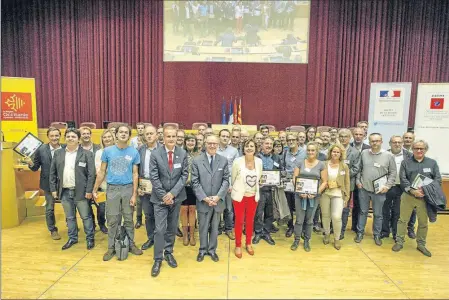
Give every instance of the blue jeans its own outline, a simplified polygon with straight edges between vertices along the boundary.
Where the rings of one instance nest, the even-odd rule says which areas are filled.
[[[75,190],[63,189],[61,198],[61,202],[66,216],[66,220],[68,228],[68,233],[69,239],[74,241],[78,241],[78,230],[76,218],[76,209],[79,213],[83,222],[84,231],[86,235],[86,241],[94,240],[94,232],[92,216],[90,213],[90,206],[87,199],[79,200],[75,200]]]
[[[46,221],[47,227],[50,232],[57,231],[58,231],[58,228],[54,225],[56,224],[55,217],[54,208],[55,202],[51,192],[45,191],[44,190],[45,200],[46,200],[45,209]]]
[[[225,231],[232,231],[234,228],[234,214],[232,201],[230,193],[227,193],[225,199],[225,208],[223,214],[224,221],[225,225]]]
[[[359,200],[360,210],[357,227],[357,232],[363,235],[365,230],[365,226],[367,221],[367,217],[368,213],[370,200],[372,200],[373,212],[374,216],[373,225],[373,236],[380,236],[382,228],[383,216],[383,206],[386,199],[386,194],[377,194],[368,191],[363,188],[359,190]]]

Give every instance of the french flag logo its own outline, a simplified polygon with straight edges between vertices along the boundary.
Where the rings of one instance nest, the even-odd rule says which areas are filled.
[[[399,90],[381,90],[379,96],[382,97],[401,97],[401,91]]]
[[[430,109],[443,109],[444,107],[444,98],[431,98]]]

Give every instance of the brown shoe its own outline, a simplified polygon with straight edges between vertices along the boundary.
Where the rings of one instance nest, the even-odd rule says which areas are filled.
[[[184,246],[188,246],[189,245],[189,241],[188,228],[187,226],[182,226],[183,240],[183,244]]]
[[[230,231],[226,231],[226,235],[228,236],[230,240],[235,240],[235,235],[234,230],[228,230]]]
[[[58,232],[59,231],[55,230],[51,232],[51,238],[54,240],[60,240],[61,238],[61,237]]]
[[[132,254],[137,255],[142,255],[143,253],[143,251],[141,249],[137,248],[135,244],[132,244],[129,249]]]
[[[195,226],[191,226],[189,227],[190,235],[189,233],[190,237],[189,237],[190,239],[190,244],[191,246],[195,246],[196,245],[195,234]]]
[[[334,247],[336,250],[340,250],[341,249],[341,245],[340,240],[334,240]]]
[[[236,247],[234,252],[236,257],[240,259],[242,258],[242,252],[241,247]]]
[[[254,251],[252,247],[252,245],[246,245],[246,251],[247,251],[249,255],[253,256],[254,255]]]

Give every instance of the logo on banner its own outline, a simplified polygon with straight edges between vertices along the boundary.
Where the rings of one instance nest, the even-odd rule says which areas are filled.
[[[444,98],[431,98],[430,107],[430,109],[443,109],[444,107]]]
[[[18,121],[32,121],[32,100],[31,93],[2,92],[2,102],[1,106],[2,110],[1,119],[3,120]]]
[[[381,90],[379,94],[379,97],[384,98],[390,97],[393,98],[401,97],[401,91],[399,90]]]

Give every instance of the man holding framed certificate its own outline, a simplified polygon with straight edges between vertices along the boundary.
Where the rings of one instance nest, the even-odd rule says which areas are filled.
[[[252,242],[255,244],[259,243],[261,238],[271,245],[275,245],[275,241],[271,238],[270,231],[274,220],[273,211],[273,195],[272,186],[261,186],[260,191],[260,198],[257,207],[254,226],[255,235]],[[271,136],[267,136],[263,139],[261,147],[262,149],[258,156],[262,160],[263,166],[263,171],[282,171],[282,166],[281,159],[277,154],[272,153],[274,140]]]
[[[382,227],[383,215],[383,205],[386,199],[386,194],[395,183],[397,172],[395,160],[391,153],[381,149],[382,141],[382,136],[377,133],[371,133],[369,139],[371,149],[362,150],[360,164],[360,171],[356,179],[357,186],[359,189],[359,196],[360,212],[357,227],[357,234],[354,240],[359,244],[363,239],[370,201],[372,199],[374,216],[373,225],[373,232],[375,244],[381,247],[382,243],[380,236]]]

